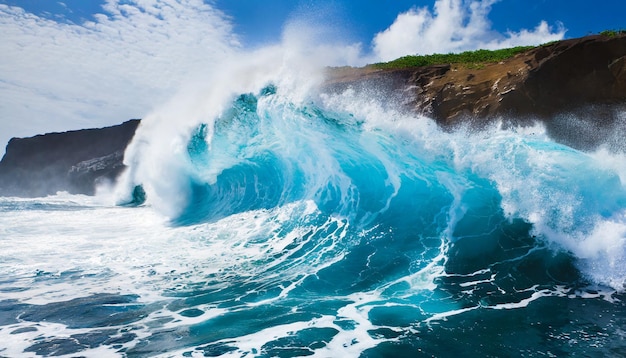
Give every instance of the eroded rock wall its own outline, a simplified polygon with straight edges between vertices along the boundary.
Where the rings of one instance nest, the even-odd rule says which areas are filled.
[[[498,63],[471,65],[443,65],[392,70],[377,70],[371,67],[350,70],[342,69],[330,72],[328,90],[334,90],[352,87],[358,88],[361,83],[383,78],[393,78],[392,93],[404,93],[407,97],[405,102],[409,110],[428,115],[443,126],[451,126],[461,123],[488,123],[504,117],[518,120],[533,119],[548,121],[556,115],[575,111],[591,106],[620,105],[626,103],[626,34],[612,37],[598,35],[556,42],[540,46]],[[596,121],[611,120],[611,118],[599,116]]]
[[[6,148],[6,152],[0,163],[0,196],[38,197],[54,194],[59,191],[65,191],[77,194],[94,194],[96,185],[100,182],[115,180],[124,168],[123,161],[124,150],[132,138],[140,120],[130,120],[120,125],[97,129],[90,129],[40,135],[28,138],[12,138]]]

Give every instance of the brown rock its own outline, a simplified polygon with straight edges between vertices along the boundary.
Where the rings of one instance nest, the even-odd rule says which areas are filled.
[[[329,72],[328,88],[335,90],[383,80],[385,88],[395,93],[412,94],[411,98],[406,102],[410,110],[429,115],[444,127],[470,121],[479,124],[503,118],[520,120],[529,118],[549,121],[557,114],[572,112],[585,107],[626,104],[626,34],[613,37],[597,35],[551,43],[534,48],[499,63],[489,63],[478,66],[468,66],[459,64],[422,67],[396,70],[376,70],[371,67]],[[609,121],[610,119],[599,116],[598,121]]]

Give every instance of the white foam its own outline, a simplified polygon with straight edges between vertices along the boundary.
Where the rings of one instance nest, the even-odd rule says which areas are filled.
[[[2,285],[25,287],[25,291],[5,290],[0,291],[0,299],[16,299],[33,305],[64,301],[97,293],[139,294],[141,302],[153,302],[165,299],[162,294],[168,290],[189,284],[203,281],[206,276],[223,268],[237,266],[244,262],[253,262],[282,251],[306,230],[324,230],[324,228],[301,227],[286,235],[276,235],[284,220],[295,220],[294,216],[309,215],[315,211],[314,203],[307,202],[294,204],[274,211],[261,210],[234,215],[214,224],[185,227],[172,227],[150,207],[131,208],[90,206],[82,206],[77,210],[27,210],[5,212],[0,218],[3,235],[3,249],[0,253],[0,271],[5,278],[11,280]],[[298,262],[309,267],[317,265],[326,252],[334,250],[334,245],[326,245],[314,258],[310,256],[298,258]],[[339,240],[343,229],[340,224],[336,237],[330,236],[327,240]],[[284,255],[271,266],[280,266],[288,255]],[[56,198],[47,203],[59,203],[60,199]],[[66,275],[76,276],[69,280]],[[83,200],[82,196],[72,199]]]
[[[193,307],[204,312],[196,317],[187,317],[164,307],[173,299],[166,292],[184,292],[202,282],[229,286],[228,282],[207,281],[206,277],[231,270],[239,276],[262,281],[263,285],[291,281],[276,297],[256,303],[241,303],[248,306],[266,305],[285,296],[308,275],[312,275],[343,257],[342,251],[348,249],[345,234],[348,227],[344,221],[332,218],[319,227],[304,224],[291,232],[278,235],[287,222],[306,222],[307,217],[320,215],[313,201],[299,202],[272,210],[259,210],[231,216],[215,223],[173,228],[151,207],[126,208],[92,205],[89,198],[78,196],[62,196],[46,199],[19,199],[23,202],[59,205],[59,210],[33,210],[9,211],[0,217],[0,227],[4,231],[3,250],[0,254],[0,273],[5,281],[0,286],[0,301],[11,299],[34,305],[43,305],[103,293],[137,295],[140,304],[162,304],[164,308],[152,312],[131,325],[138,337],[126,344],[129,348],[152,333],[150,327],[157,323],[159,327],[185,333],[189,326],[223,315],[227,311],[210,303]],[[35,337],[63,338],[75,334],[89,332],[94,329],[76,330],[55,324],[55,331],[43,332],[47,328],[39,326],[37,332],[20,335],[20,341],[11,345],[10,352],[19,352],[33,344]],[[256,342],[267,334],[288,334],[302,324],[275,327],[240,339],[243,348]],[[327,232],[332,228],[334,232],[322,238],[304,254],[290,260],[289,253],[303,249],[304,241],[294,246],[306,233],[315,238],[317,232]],[[99,348],[80,352],[84,356],[114,355],[111,350]],[[39,323],[26,323],[0,329],[0,335],[18,339],[8,333],[12,329]],[[259,265],[255,262],[267,262],[268,257],[275,258],[267,265]],[[324,319],[312,326],[325,326]],[[165,317],[167,323],[159,323]]]
[[[62,324],[46,322],[40,322],[36,323],[26,323],[14,324],[0,327],[0,352],[3,356],[10,357],[18,357],[31,358],[42,357],[34,352],[26,352],[25,350],[30,347],[36,342],[43,343],[48,340],[65,339],[71,339],[70,336],[74,335],[90,333],[92,329],[72,329]],[[124,353],[119,353],[119,350],[132,347],[135,342],[132,341],[120,344],[118,348],[103,345],[80,352],[80,356],[89,358],[104,357],[123,357]],[[67,354],[54,354],[54,356],[61,357],[76,357],[77,353],[71,353]],[[12,333],[19,329],[26,329],[30,329],[21,333]]]

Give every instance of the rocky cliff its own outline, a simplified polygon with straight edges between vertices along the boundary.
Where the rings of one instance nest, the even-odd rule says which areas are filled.
[[[140,120],[130,120],[120,125],[97,129],[90,129],[57,133],[50,133],[28,138],[12,138],[6,148],[6,152],[0,164],[0,196],[14,196],[33,197],[50,195],[60,191],[66,191],[71,193],[94,194],[96,185],[101,182],[115,180],[124,168],[122,161],[125,148],[132,138]]]
[[[564,133],[557,133],[563,124],[559,116],[574,115],[593,121],[593,125],[601,127],[615,122],[617,113],[626,106],[626,34],[622,33],[611,36],[597,35],[561,41],[539,46],[497,63],[486,63],[477,65],[451,64],[424,67],[378,70],[373,66],[355,69],[335,69],[330,72],[328,87],[332,90],[341,90],[350,87],[360,88],[362,84],[381,84],[391,98],[402,98],[408,110],[428,115],[444,127],[453,127],[458,124],[470,122],[476,126],[501,119],[517,122],[541,119],[558,136]]]

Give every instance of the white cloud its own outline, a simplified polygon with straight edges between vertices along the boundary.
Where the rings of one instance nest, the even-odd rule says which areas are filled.
[[[59,22],[39,17],[20,8],[0,4],[0,31],[3,39],[0,44],[0,146],[5,145],[11,136],[30,136],[39,133],[117,124],[127,119],[141,117],[158,104],[172,96],[185,81],[195,77],[239,47],[237,39],[233,34],[230,21],[224,14],[199,0],[106,0],[102,13],[95,16],[95,20],[78,24]]]
[[[555,30],[551,29],[546,22],[542,22],[533,30],[524,29],[518,32],[508,32],[504,34],[499,34],[492,29],[488,17],[491,7],[497,0],[468,1],[456,0],[436,0],[433,12],[426,8],[414,8],[404,13],[399,14],[393,24],[387,29],[377,34],[373,39],[374,54],[377,61],[387,61],[407,55],[458,52],[482,48],[493,49],[524,45],[535,45],[546,42],[562,39],[566,30],[560,26]]]

